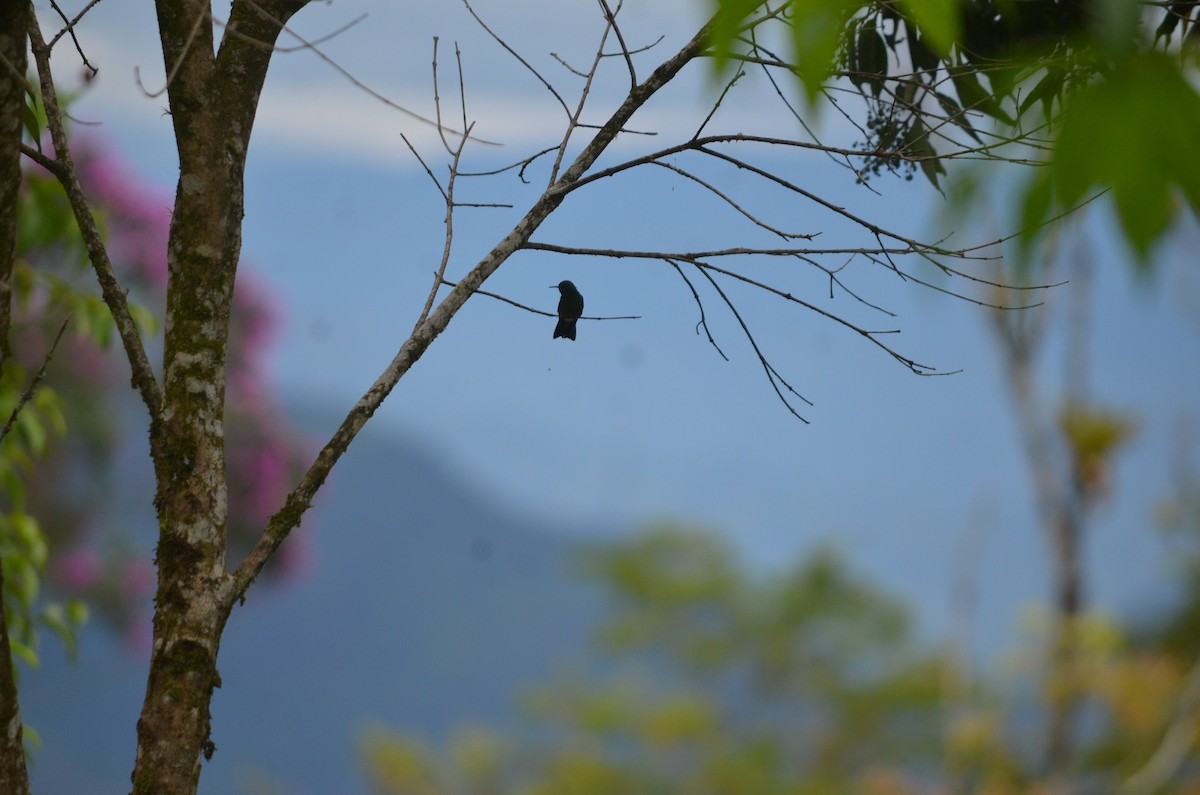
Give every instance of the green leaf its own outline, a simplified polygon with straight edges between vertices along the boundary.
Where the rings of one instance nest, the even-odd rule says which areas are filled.
[[[968,116],[954,99],[948,95],[941,92],[935,92],[935,96],[949,120],[965,132],[978,143],[983,144],[982,140],[969,121]]]
[[[75,626],[71,624],[67,618],[66,613],[62,605],[58,603],[50,603],[43,608],[41,616],[42,623],[57,635],[65,648],[68,658],[74,660],[77,653],[77,646],[75,636]]]
[[[26,558],[33,565],[39,568],[43,567],[47,561],[48,551],[46,540],[35,518],[29,514],[19,512],[10,515],[10,528],[14,535],[19,541],[25,552]]]
[[[1144,263],[1153,243],[1164,233],[1174,218],[1178,194],[1196,211],[1200,211],[1200,147],[1196,147],[1196,131],[1200,129],[1200,96],[1170,57],[1158,52],[1145,52],[1123,59],[1106,80],[1073,91],[1063,110],[1061,130],[1051,160],[1054,186],[1067,208],[1099,190],[1110,189],[1123,232]]]
[[[763,0],[716,0],[715,7],[709,30],[709,45],[714,53],[714,63],[719,74],[725,69],[738,43],[737,38],[740,29],[747,18],[759,7],[763,4]]]
[[[38,411],[41,416],[43,423],[47,425],[52,433],[60,437],[66,434],[66,421],[62,411],[62,402],[56,392],[51,388],[43,385],[32,398],[31,405]]]
[[[970,66],[949,67],[952,80],[959,98],[964,109],[980,111],[1011,126],[1016,122],[1002,109],[997,101],[989,91],[984,89],[978,78],[975,68]]]
[[[938,180],[939,174],[945,174],[945,168],[936,156],[936,152],[930,141],[929,131],[918,117],[908,131],[903,142],[905,151],[914,158],[919,158],[917,162],[925,176],[941,192]]]
[[[33,648],[25,643],[20,641],[15,638],[10,637],[10,646],[14,657],[22,660],[31,669],[37,670],[39,664],[39,660],[37,655]]]
[[[1051,214],[1054,198],[1052,174],[1049,168],[1037,168],[1029,181],[1021,196],[1019,245],[1024,259],[1041,230],[1042,225]]]
[[[921,38],[916,27],[910,20],[906,19],[904,23],[910,58],[914,71],[925,70],[935,70],[938,66],[940,59]]]
[[[40,583],[37,569],[27,557],[15,557],[11,555],[5,560],[6,570],[5,575],[6,585],[11,589],[11,596],[15,598],[18,605],[28,612],[36,600]]]
[[[24,127],[35,147],[41,152],[41,131],[40,124],[36,110],[27,103],[24,107],[23,120]]]
[[[814,103],[832,72],[850,19],[863,4],[862,0],[793,0],[791,5],[792,15],[790,22],[793,47],[793,60],[796,73],[803,85],[810,105]]]
[[[66,619],[73,625],[77,627],[81,627],[87,624],[90,619],[90,609],[86,603],[80,600],[71,600],[66,603]]]
[[[888,55],[887,46],[877,27],[873,24],[860,24],[854,43],[854,58],[852,80],[857,79],[856,85],[868,81],[875,96],[879,95],[883,86],[883,79],[887,74]]]
[[[1064,73],[1056,68],[1047,71],[1021,102],[1018,111],[1018,117],[1023,117],[1028,109],[1035,103],[1039,101],[1043,101],[1044,114],[1047,121],[1051,119],[1054,99],[1061,97],[1064,84]]]
[[[46,448],[48,436],[38,419],[32,412],[23,411],[18,414],[16,424],[28,448],[34,456],[42,456]]]
[[[148,309],[136,303],[130,302],[128,307],[131,316],[135,324],[142,333],[148,335],[152,335],[157,334],[160,327],[158,318]]]
[[[921,39],[924,45],[943,58],[948,57],[952,47],[961,35],[962,24],[960,4],[955,0],[902,0],[902,6],[911,17],[922,34]]]

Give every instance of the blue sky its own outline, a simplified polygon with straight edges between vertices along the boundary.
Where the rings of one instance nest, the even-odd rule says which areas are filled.
[[[588,314],[643,316],[641,320],[581,324],[577,343],[550,340],[553,322],[477,295],[401,384],[368,427],[430,445],[489,494],[508,504],[558,521],[566,532],[668,520],[696,521],[731,538],[755,566],[780,566],[815,544],[831,543],[918,604],[933,634],[945,630],[954,581],[975,570],[981,595],[980,625],[994,642],[1012,632],[1021,607],[1048,594],[1045,557],[996,351],[982,310],[855,265],[848,279],[900,317],[875,316],[809,276],[769,263],[762,270],[821,306],[903,333],[888,339],[909,356],[960,375],[918,379],[856,335],[801,309],[733,290],[773,364],[813,403],[802,426],[778,404],[752,351],[711,294],[705,303],[727,363],[695,331],[697,308],[677,275],[661,263],[574,259],[529,251],[508,261],[485,288],[549,311],[558,295],[546,287],[568,277],[586,294]],[[406,133],[439,174],[445,173],[432,130],[385,106],[308,52],[278,55],[266,88],[248,165],[244,257],[285,310],[274,379],[288,395],[348,409],[390,360],[417,318],[442,248],[441,199],[399,139]],[[1180,424],[1200,405],[1200,284],[1190,265],[1200,238],[1193,224],[1163,247],[1154,279],[1134,279],[1102,207],[1062,237],[1065,255],[1094,259],[1092,394],[1139,417],[1140,433],[1121,462],[1114,498],[1102,508],[1087,550],[1091,590],[1105,605],[1138,610],[1162,596],[1162,547],[1150,531],[1150,511],[1163,493]],[[369,18],[322,48],[361,82],[416,112],[433,113],[429,71],[433,35],[441,37],[442,96],[452,95],[451,53],[459,43],[475,133],[505,146],[470,150],[470,168],[493,168],[557,141],[564,117],[546,91],[485,36],[459,3],[313,3],[295,22],[305,36],[321,36],[367,11]],[[91,12],[80,39],[102,74],[76,107],[76,117],[94,121],[142,177],[171,191],[176,173],[165,97],[147,98],[134,81],[134,66],[151,92],[164,84],[152,8],[109,2]],[[572,197],[534,239],[586,246],[691,250],[746,240],[746,221],[679,181],[640,171]],[[548,53],[580,66],[589,62],[599,28],[591,2],[478,0],[478,12],[571,97],[579,84]],[[770,160],[772,167],[869,219],[917,237],[935,237],[946,203],[925,182],[880,178],[869,192],[820,155],[790,155]],[[544,163],[528,187],[509,177],[460,186],[474,202],[514,202],[515,209],[461,209],[448,278],[467,271],[526,209],[546,175]],[[704,68],[695,68],[634,123],[662,135],[621,144],[619,153],[666,145],[695,127],[713,90]],[[644,73],[693,34],[701,15],[698,1],[628,2],[625,34],[633,47],[666,37],[639,62]],[[844,231],[810,204],[783,205],[743,176],[725,172],[722,184],[790,228],[836,237]],[[717,118],[724,131],[796,132],[764,86],[753,84]],[[1054,334],[1041,360],[1050,410],[1061,382],[1064,314],[1072,286],[1048,294]],[[593,118],[604,118],[627,76],[616,60],[593,92]],[[826,113],[823,129],[833,143],[853,144],[854,132]],[[964,568],[964,543],[982,537],[979,557]],[[74,58],[65,40],[56,51],[62,76]]]

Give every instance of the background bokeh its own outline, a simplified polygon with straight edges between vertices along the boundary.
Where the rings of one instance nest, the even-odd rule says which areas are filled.
[[[507,263],[485,287],[519,302],[551,310],[558,295],[546,287],[570,277],[586,296],[588,313],[641,316],[639,320],[581,324],[575,345],[549,339],[553,321],[477,295],[399,386],[338,470],[306,530],[312,539],[301,576],[268,590],[235,615],[222,649],[224,687],[213,704],[219,753],[203,775],[202,791],[226,792],[260,768],[291,792],[322,792],[355,775],[354,735],[373,720],[443,733],[463,719],[500,720],[517,686],[553,672],[557,656],[580,652],[602,606],[562,562],[574,542],[625,538],[639,527],[664,520],[700,526],[724,538],[755,573],[778,573],[804,554],[827,545],[913,608],[919,635],[937,641],[953,633],[970,656],[989,662],[1021,640],[1027,608],[1049,598],[1048,561],[988,310],[876,273],[854,272],[854,283],[899,316],[874,320],[904,329],[893,342],[910,356],[956,375],[917,378],[852,333],[794,307],[738,296],[772,362],[813,404],[801,425],[779,404],[733,319],[706,305],[728,363],[696,331],[696,304],[673,271],[659,263],[569,258],[528,251]],[[244,266],[277,320],[267,378],[305,444],[322,441],[393,356],[424,302],[443,245],[441,197],[399,137],[406,134],[439,175],[445,170],[433,129],[385,106],[309,51],[279,55],[264,93],[248,166]],[[1064,347],[1083,335],[1089,394],[1136,419],[1137,435],[1117,462],[1111,489],[1086,537],[1087,593],[1093,604],[1119,615],[1152,614],[1175,594],[1168,548],[1154,531],[1153,513],[1188,460],[1200,394],[1200,282],[1192,269],[1200,233],[1187,224],[1160,246],[1152,275],[1136,276],[1102,203],[1065,228],[1053,249],[1054,274],[1071,282],[1041,295],[1050,326],[1037,371],[1047,413],[1052,417],[1073,373]],[[564,118],[544,89],[480,30],[461,5],[376,3],[311,5],[294,22],[303,36],[319,36],[366,12],[367,20],[321,46],[356,81],[425,116],[434,112],[428,63],[438,35],[443,97],[453,93],[452,47],[461,48],[468,109],[479,137],[504,144],[469,148],[469,167],[483,172],[555,142]],[[83,634],[77,668],[49,653],[43,670],[26,678],[26,716],[46,740],[35,774],[49,791],[111,791],[128,772],[145,665],[140,654],[92,629]],[[168,205],[177,172],[164,96],[146,96],[164,83],[151,7],[108,2],[89,13],[79,40],[100,72],[73,104],[77,133],[112,154],[130,184]],[[739,239],[746,222],[679,181],[637,171],[570,199],[534,239],[595,247],[701,249]],[[881,224],[920,236],[988,240],[1008,231],[1005,177],[989,173],[995,201],[952,223],[945,199],[924,181],[882,177],[865,189],[840,166],[815,154],[793,154],[773,162],[815,192]],[[474,3],[491,26],[570,93],[578,84],[549,54],[586,62],[599,29],[590,3]],[[511,202],[515,208],[463,208],[459,212],[448,279],[467,271],[521,214],[545,178],[544,163],[525,185],[513,175],[459,185],[474,202]],[[704,12],[697,2],[627,3],[625,35],[665,52],[690,36]],[[716,85],[700,68],[635,120],[665,142],[702,120]],[[752,87],[717,118],[728,129],[789,129],[765,87]],[[806,207],[781,211],[788,226],[822,233],[833,221]],[[454,669],[466,648],[497,650],[495,664]],[[838,312],[862,310],[817,285],[811,299]],[[597,114],[621,88],[618,71],[593,94]],[[826,115],[822,134],[854,136]],[[963,625],[963,581],[975,596]],[[285,717],[301,698],[306,714]]]

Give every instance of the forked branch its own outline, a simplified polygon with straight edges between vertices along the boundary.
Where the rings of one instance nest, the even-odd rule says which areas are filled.
[[[32,52],[38,69],[41,92],[54,147],[54,159],[45,157],[26,146],[23,151],[53,174],[63,186],[101,289],[103,298],[112,315],[132,370],[132,383],[147,407],[153,423],[158,416],[162,395],[136,324],[129,310],[125,290],[118,281],[101,234],[79,181],[69,149],[62,115],[49,62],[50,50],[43,37],[31,3],[29,29]]]

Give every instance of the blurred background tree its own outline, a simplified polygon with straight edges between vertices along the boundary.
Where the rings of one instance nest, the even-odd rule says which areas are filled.
[[[771,577],[752,573],[714,536],[688,528],[657,527],[623,544],[594,549],[584,567],[608,594],[612,616],[597,629],[596,640],[607,661],[533,690],[522,700],[527,724],[518,734],[465,726],[440,750],[423,740],[377,726],[362,737],[363,760],[374,791],[382,795],[540,793],[863,793],[1194,792],[1200,784],[1194,721],[1200,713],[1200,677],[1194,634],[1181,646],[1175,626],[1198,608],[1193,590],[1153,623],[1091,614],[1080,622],[1073,688],[1091,704],[1076,763],[1065,778],[1044,766],[1038,721],[1046,711],[1036,694],[1043,658],[1038,630],[1006,669],[970,680],[954,657],[912,635],[908,616],[897,600],[848,568],[833,551],[822,551]]]
[[[57,181],[33,165],[23,173],[14,271],[13,358],[6,366],[2,410],[6,417],[42,360],[59,325],[69,316],[70,324],[38,395],[22,412],[0,458],[9,530],[3,557],[10,593],[30,616],[38,615],[70,643],[69,629],[87,614],[86,606],[139,650],[148,642],[154,570],[144,551],[156,531],[154,516],[138,498],[153,486],[143,440],[130,431],[144,422],[144,410],[125,382],[127,367],[111,345],[112,319],[96,288],[67,200]],[[268,355],[278,311],[251,273],[239,280],[232,332],[228,419],[230,430],[230,500],[237,509],[229,528],[231,548],[243,554],[299,472],[306,449],[303,438],[285,415],[269,384]],[[157,339],[166,287],[166,245],[171,199],[138,182],[129,169],[94,139],[80,138],[74,144],[84,188],[95,203],[114,262],[130,292],[137,319],[149,339]],[[304,564],[306,540],[303,533],[287,545],[270,571],[282,576]],[[34,582],[48,585],[48,596],[70,601],[37,609]],[[23,659],[35,663],[34,636],[19,630]]]

